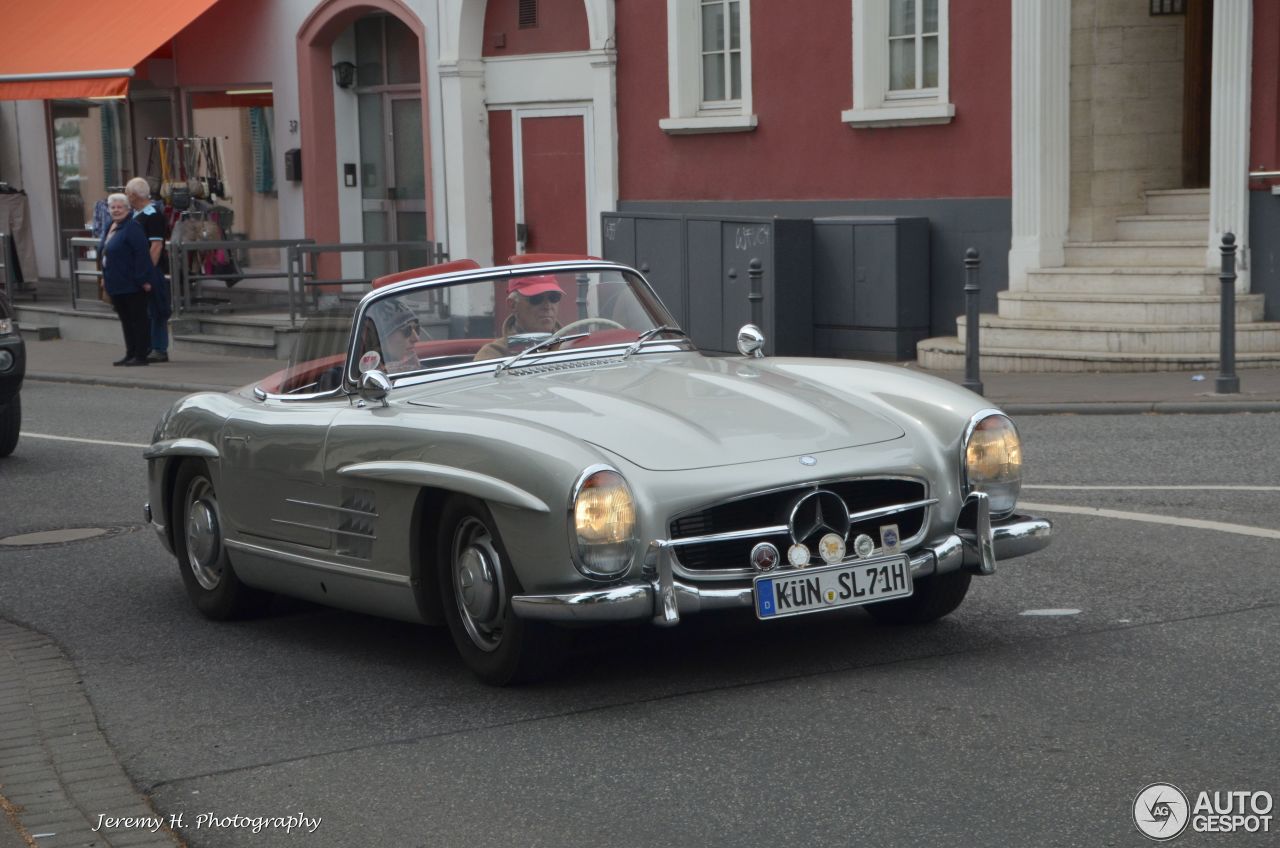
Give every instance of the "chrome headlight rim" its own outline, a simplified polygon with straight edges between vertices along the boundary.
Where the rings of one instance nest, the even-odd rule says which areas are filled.
[[[967,422],[960,445],[959,462],[962,497],[966,497],[976,489],[969,479],[968,448],[973,434],[984,421],[992,417],[998,417],[1004,419],[1012,430],[1015,437],[1021,444],[1021,437],[1016,424],[1010,415],[999,409],[991,407],[979,410],[972,415]],[[991,519],[1003,519],[1015,513],[1018,493],[1014,494],[1014,503],[1008,509],[1000,511],[992,509]],[[1019,493],[1021,486],[1021,475],[1019,475],[1018,484]]]
[[[606,582],[617,582],[626,576],[631,570],[636,560],[639,546],[634,524],[631,537],[625,544],[630,545],[630,550],[622,567],[615,571],[605,572],[593,568],[586,561],[579,541],[575,515],[577,502],[581,493],[591,479],[602,472],[614,474],[625,488],[634,506],[635,498],[627,481],[620,471],[611,465],[602,463],[589,466],[580,473],[571,489],[566,509],[566,524],[571,558],[576,569],[585,577],[593,581]]]

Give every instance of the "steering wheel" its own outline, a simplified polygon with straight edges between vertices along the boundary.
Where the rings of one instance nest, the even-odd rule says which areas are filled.
[[[568,335],[575,331],[581,330],[591,326],[595,326],[601,328],[626,329],[625,326],[614,320],[602,317],[588,317],[576,320],[564,326],[558,331],[556,335],[561,336]]]

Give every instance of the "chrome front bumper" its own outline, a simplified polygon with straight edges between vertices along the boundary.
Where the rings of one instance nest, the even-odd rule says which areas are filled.
[[[651,619],[656,624],[666,626],[678,625],[681,615],[708,610],[754,606],[752,584],[719,587],[691,585],[673,577],[674,550],[669,540],[651,542],[645,562],[646,581],[569,594],[518,595],[510,599],[514,610],[521,618],[565,622],[598,623]],[[919,548],[911,553],[912,580],[963,569],[982,574],[994,573],[995,562],[1031,553],[1047,546],[1052,538],[1052,524],[1048,519],[1015,515],[998,522],[988,521],[985,502],[975,509],[978,517],[972,530],[962,529],[934,545]]]

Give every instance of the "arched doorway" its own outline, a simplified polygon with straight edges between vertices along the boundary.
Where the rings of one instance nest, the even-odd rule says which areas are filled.
[[[298,32],[299,85],[304,197],[304,234],[318,242],[402,240],[433,241],[435,230],[428,201],[432,193],[427,105],[426,30],[419,18],[398,0],[331,0],[318,6]],[[371,256],[365,274],[395,268],[398,260]],[[425,254],[399,256],[399,265],[423,264]],[[326,276],[339,274],[336,258],[330,257],[320,272]],[[350,68],[334,67],[348,61]],[[349,259],[343,270],[352,271]]]

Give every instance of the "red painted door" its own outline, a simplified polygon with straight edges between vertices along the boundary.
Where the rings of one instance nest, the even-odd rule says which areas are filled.
[[[587,198],[584,117],[579,114],[546,116],[516,112],[515,141],[519,152],[517,157],[516,248],[521,253],[564,253],[585,254],[587,250]]]

